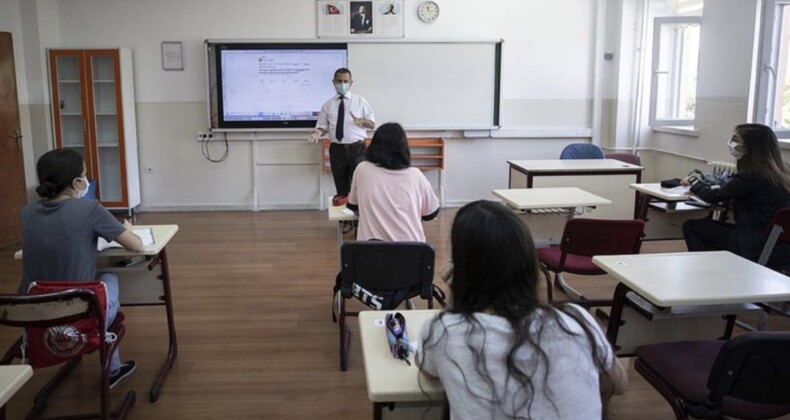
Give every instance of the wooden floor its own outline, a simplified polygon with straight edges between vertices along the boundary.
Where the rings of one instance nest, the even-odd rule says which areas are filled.
[[[367,396],[358,338],[354,333],[348,372],[338,371],[338,331],[330,316],[331,289],[337,269],[336,225],[327,221],[325,212],[311,211],[268,212],[155,213],[139,215],[138,224],[179,224],[180,230],[168,247],[180,354],[157,403],[148,403],[148,388],[166,354],[167,334],[163,308],[149,307],[124,308],[128,333],[122,343],[122,357],[135,359],[140,367],[129,380],[113,392],[116,404],[127,390],[134,389],[138,397],[129,419],[369,419],[372,408]],[[47,413],[52,415],[92,409],[98,402],[98,364],[95,356],[89,356],[51,401]],[[613,419],[667,419],[673,417],[665,401],[631,369],[628,393],[612,400]],[[428,240],[436,246],[438,268],[449,259],[449,235],[454,209],[444,210],[437,220],[426,225]],[[34,392],[51,374],[51,369],[37,370],[32,379],[9,404],[9,419],[17,419],[28,409]],[[21,277],[21,263],[12,259],[13,248],[0,251],[0,292],[14,292]],[[593,297],[610,297],[615,281],[602,277],[585,283],[588,287],[579,288]],[[685,251],[685,246],[680,241],[646,242],[642,252]],[[19,334],[15,329],[0,329],[0,348],[4,348]],[[771,327],[786,330],[790,323],[771,318]]]

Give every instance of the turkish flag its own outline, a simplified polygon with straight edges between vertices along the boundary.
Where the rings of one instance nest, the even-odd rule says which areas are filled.
[[[327,7],[327,14],[330,15],[337,15],[341,14],[339,8],[334,5],[330,4],[328,4]]]

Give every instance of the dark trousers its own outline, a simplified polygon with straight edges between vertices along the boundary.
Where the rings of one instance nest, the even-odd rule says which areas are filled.
[[[686,221],[683,225],[683,235],[689,251],[693,252],[699,251],[727,250],[738,254],[738,246],[735,234],[735,228],[733,224],[723,222],[710,219],[697,219]]]
[[[337,195],[347,195],[350,191],[354,171],[359,163],[365,159],[366,146],[363,140],[352,144],[347,144],[331,143],[329,150],[329,157],[331,169],[334,181],[336,187]]]

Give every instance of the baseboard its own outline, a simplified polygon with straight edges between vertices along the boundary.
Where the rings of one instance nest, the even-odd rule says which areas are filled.
[[[246,204],[229,204],[225,205],[209,204],[183,204],[181,205],[141,205],[139,211],[142,212],[191,212],[214,211],[252,211],[254,206]]]

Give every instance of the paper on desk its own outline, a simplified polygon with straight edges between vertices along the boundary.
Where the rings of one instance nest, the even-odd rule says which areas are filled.
[[[152,230],[151,228],[142,228],[140,229],[133,229],[133,233],[141,238],[143,246],[150,246],[155,243]],[[122,248],[124,247],[115,241],[113,241],[108,243],[104,238],[100,237],[99,236],[97,244],[97,251],[102,251],[108,248]]]
[[[662,188],[662,191],[672,194],[685,195],[689,193],[690,191],[690,186],[681,186],[683,185],[671,188]]]
[[[354,215],[354,212],[351,210],[347,208],[344,208],[341,212],[347,215]]]

